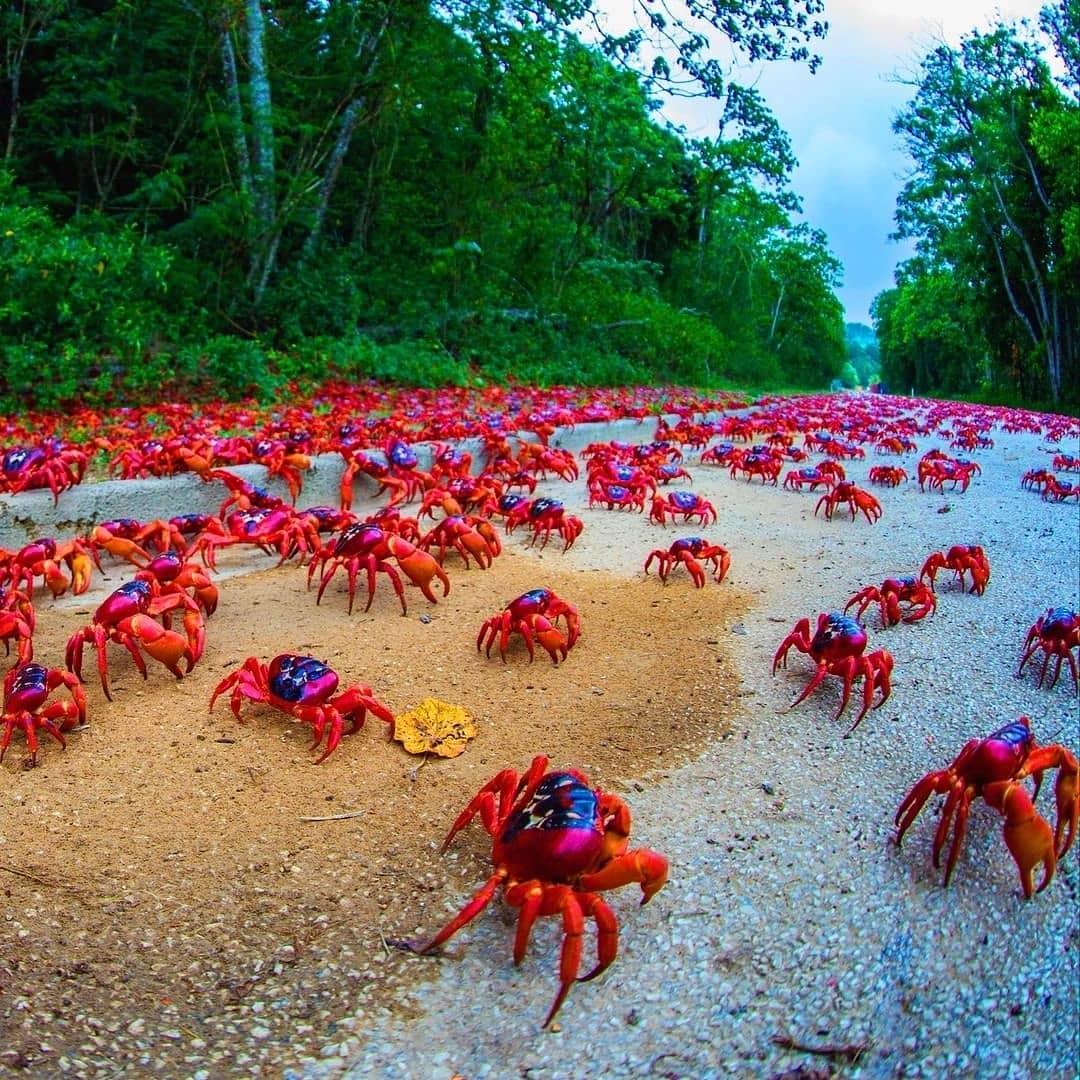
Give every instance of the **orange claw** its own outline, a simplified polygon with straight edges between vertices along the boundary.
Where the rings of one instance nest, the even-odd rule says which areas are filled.
[[[543,615],[537,614],[532,622],[531,626],[527,624],[522,627],[522,632],[531,660],[533,656],[533,636],[549,654],[554,664],[558,664],[560,657],[565,660],[568,654],[569,644],[566,638],[552,623],[548,618]]]
[[[647,849],[636,849],[614,858],[598,871],[581,876],[580,886],[587,891],[610,890],[630,883],[640,883],[642,890],[642,904],[647,903],[668,881],[669,865],[668,860],[657,852]]]
[[[449,594],[450,584],[448,576],[433,556],[400,537],[391,534],[388,538],[387,545],[390,552],[396,559],[401,569],[413,584],[417,585],[425,597],[431,602],[437,602],[437,598],[431,588],[431,581],[436,578],[442,583],[444,597]]]
[[[1049,745],[1035,748],[1025,763],[1022,775],[1032,775],[1040,784],[1042,774],[1046,769],[1055,768],[1059,770],[1055,790],[1057,816],[1054,834],[1054,846],[1059,859],[1069,851],[1076,836],[1080,814],[1080,761],[1065,747],[1058,745]]]
[[[1005,818],[1004,839],[1018,867],[1025,897],[1030,899],[1034,892],[1042,892],[1053,878],[1056,864],[1054,837],[1049,825],[1035,810],[1031,797],[1022,785],[1014,781],[999,781],[986,786],[983,793],[987,803],[1000,811]],[[1033,871],[1040,863],[1044,869],[1042,880],[1037,888],[1033,888]]]
[[[131,634],[150,656],[164,665],[179,679],[186,673],[179,669],[179,661],[184,658],[187,662],[187,672],[191,672],[196,659],[193,642],[186,636],[165,628],[153,618],[144,614],[137,614],[128,619],[128,626]],[[185,625],[193,615],[201,620],[197,613],[185,613]]]

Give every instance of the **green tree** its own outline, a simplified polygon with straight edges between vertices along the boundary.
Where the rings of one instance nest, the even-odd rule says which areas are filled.
[[[836,266],[813,230],[794,225],[791,146],[763,100],[712,59],[725,40],[733,57],[817,64],[810,46],[825,33],[820,0],[692,0],[680,17],[638,0],[639,28],[623,36],[595,30],[601,11],[588,0],[445,0],[437,4],[360,0],[331,4],[167,0],[152,5],[26,0],[0,12],[4,62],[0,110],[7,168],[33,208],[41,253],[93,236],[116,248],[115,263],[151,275],[140,304],[91,275],[80,288],[85,301],[113,299],[117,317],[75,325],[51,318],[45,289],[30,289],[0,328],[0,344],[25,341],[57,353],[74,340],[116,370],[157,376],[171,353],[178,377],[188,378],[209,338],[234,367],[258,356],[260,390],[304,365],[344,364],[351,371],[415,371],[392,348],[443,357],[459,375],[466,363],[546,378],[569,358],[605,379],[633,376],[820,380],[836,366]],[[655,94],[709,93],[722,100],[723,126],[716,140],[694,144],[659,120]]]
[[[1045,40],[1022,34],[1019,28],[1002,24],[989,33],[968,35],[956,49],[940,44],[922,62],[913,99],[893,124],[916,165],[898,200],[898,236],[916,239],[921,264],[912,277],[930,276],[917,292],[968,294],[971,281],[996,374],[1026,397],[1048,396],[1056,402],[1080,382],[1080,286],[1071,245],[1076,214],[1076,120],[1078,86],[1066,52],[1080,33],[1080,5],[1071,0],[1043,9],[1043,27],[1057,27],[1056,44],[1067,75],[1056,81],[1045,59]],[[957,278],[950,288],[939,287],[942,274]],[[946,378],[949,383],[977,381],[975,372],[966,379]]]
[[[980,331],[981,323],[975,294],[971,288],[958,287],[958,279],[949,272],[932,272],[915,259],[904,267],[898,287],[879,294],[873,303],[872,314],[880,346],[881,374],[886,384],[900,392],[911,391],[917,394],[945,396],[968,393],[978,388],[986,377],[987,347]]]

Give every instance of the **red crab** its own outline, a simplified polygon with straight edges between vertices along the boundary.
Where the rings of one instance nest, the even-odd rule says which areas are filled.
[[[1039,468],[1030,470],[1023,475],[1021,479],[1021,487],[1030,490],[1043,490],[1048,484],[1056,481],[1054,474],[1044,468]]]
[[[445,478],[466,478],[471,474],[473,461],[472,455],[449,444],[441,442],[437,442],[432,445],[432,465],[431,474],[435,482],[439,483]]]
[[[863,448],[852,442],[838,439],[832,439],[823,448],[823,452],[830,456],[847,459],[861,459],[865,457],[865,452]]]
[[[548,653],[556,665],[560,658],[564,659],[579,637],[580,621],[578,610],[545,587],[526,592],[510,602],[502,611],[482,623],[477,639],[477,650],[486,642],[486,655],[490,656],[491,646],[498,640],[500,653],[505,663],[510,634],[519,633],[524,640],[531,662],[534,657],[534,638]],[[555,625],[561,616],[566,624],[565,636]]]
[[[276,550],[282,562],[295,552],[307,553],[317,551],[320,547],[317,524],[283,505],[276,508],[254,508],[228,512],[223,521],[212,517],[207,526],[189,546],[185,552],[187,558],[199,551],[205,564],[211,569],[216,569],[216,552],[218,548],[244,544],[252,545],[269,554]]]
[[[936,594],[914,575],[904,575],[886,579],[878,586],[867,586],[849,599],[844,609],[845,613],[855,605],[859,605],[856,617],[862,619],[867,608],[874,603],[880,604],[882,622],[886,626],[892,626],[902,621],[906,623],[916,622],[936,610]],[[906,605],[906,610],[902,609],[901,605]]]
[[[137,566],[145,565],[151,557],[139,541],[153,535],[153,526],[163,524],[168,532],[168,526],[163,523],[154,522],[152,527],[132,518],[120,518],[100,523],[94,527],[89,536],[89,542],[98,548],[107,552],[115,558],[127,561]]]
[[[955,570],[962,590],[965,584],[965,575],[970,572],[972,579],[971,587],[966,591],[982,596],[990,577],[990,568],[988,559],[983,548],[977,545],[954,545],[946,553],[934,552],[926,560],[919,575],[921,580],[929,579],[930,589],[935,590],[936,575],[940,569]]]
[[[750,452],[741,457],[732,460],[728,474],[734,479],[737,473],[744,473],[748,483],[756,476],[761,478],[762,484],[770,483],[776,487],[785,458],[779,452],[765,448],[752,448]]]
[[[2,761],[16,727],[23,730],[30,755],[30,765],[36,764],[38,745],[36,731],[43,730],[65,747],[63,732],[68,731],[78,723],[86,723],[86,697],[78,678],[66,671],[46,668],[39,663],[27,662],[18,665],[7,673],[4,682],[4,707],[0,722],[5,728],[0,748],[0,761]],[[72,700],[47,703],[53,691],[63,685],[71,692]]]
[[[563,552],[568,551],[584,528],[584,523],[576,516],[566,514],[562,501],[551,498],[540,498],[513,502],[518,496],[505,496],[500,501],[500,510],[504,504],[511,508],[506,512],[505,529],[509,534],[519,525],[527,522],[532,528],[531,547],[542,535],[541,550],[545,547],[552,533],[557,532],[564,540]]]
[[[266,466],[268,477],[280,476],[289,491],[290,499],[294,505],[302,489],[304,472],[313,466],[309,455],[300,451],[289,443],[282,440],[261,438],[254,441],[251,448],[254,461]]]
[[[386,463],[372,457],[363,451],[352,448],[344,448],[340,450],[346,464],[339,486],[340,509],[347,511],[352,508],[354,481],[357,474],[362,473],[378,483],[373,496],[376,498],[384,492],[389,491],[391,496],[388,505],[393,506],[405,501],[410,493],[409,484],[403,479],[392,474]]]
[[[152,658],[162,663],[179,679],[191,670],[201,655],[205,633],[204,621],[197,602],[184,592],[161,594],[149,581],[137,579],[123,584],[107,597],[94,613],[91,624],[76,632],[68,639],[66,650],[66,667],[80,678],[84,643],[93,642],[96,649],[99,674],[106,698],[112,701],[108,680],[106,645],[110,640],[125,646],[143,677],[147,678],[147,667],[140,651],[140,646]],[[170,629],[169,621],[179,609],[183,609],[184,635]],[[186,672],[180,670],[179,663],[183,659],[187,662]]]
[[[656,483],[662,485],[666,485],[680,479],[686,480],[688,483],[692,482],[692,475],[684,468],[676,464],[666,463],[661,463],[656,468],[654,472]]]
[[[899,455],[911,452],[917,452],[917,446],[910,438],[899,436],[887,436],[877,441],[876,448],[879,453],[889,453]]]
[[[870,524],[875,522],[881,517],[882,511],[880,503],[872,493],[858,487],[850,481],[839,481],[836,486],[821,497],[815,507],[815,515],[824,506],[826,519],[830,521],[838,505],[842,503],[847,504],[851,512],[851,519],[855,521],[856,513],[860,509]]]
[[[774,675],[780,665],[786,666],[787,651],[792,647],[805,654],[818,666],[812,680],[790,707],[794,708],[809,696],[824,680],[827,675],[837,675],[844,683],[840,706],[836,714],[837,720],[848,704],[854,679],[864,678],[864,698],[863,707],[844,737],[849,737],[872,706],[875,690],[881,689],[881,699],[875,707],[880,707],[890,694],[893,658],[885,648],[863,655],[868,641],[866,631],[856,619],[839,612],[820,613],[815,633],[811,636],[809,619],[801,619],[781,644],[774,655],[772,670]]]
[[[678,490],[666,495],[657,495],[653,498],[649,521],[665,525],[669,516],[673,522],[680,516],[685,523],[695,519],[702,525],[708,525],[717,521],[717,511],[711,502],[691,492]]]
[[[709,448],[702,453],[700,459],[703,464],[713,464],[730,467],[733,459],[742,452],[730,442],[721,442]]]
[[[645,469],[614,458],[597,456],[589,462],[588,477],[590,492],[599,485],[617,485],[641,496],[643,501],[645,496],[655,494],[658,483],[657,477]],[[670,466],[673,470],[678,467]]]
[[[492,853],[493,873],[465,907],[428,943],[408,947],[422,954],[436,949],[483,911],[501,886],[507,904],[520,909],[513,953],[515,966],[524,960],[534,922],[542,915],[561,915],[564,934],[560,965],[560,988],[542,1026],[552,1023],[575,981],[589,981],[600,975],[617,957],[618,926],[613,911],[597,893],[633,883],[641,884],[643,905],[663,887],[668,877],[668,859],[647,848],[628,850],[631,825],[630,809],[622,799],[592,786],[585,775],[574,769],[548,771],[549,758],[538,754],[522,778],[512,768],[501,771],[480,790],[456,819],[443,845],[444,852],[459,831],[479,813],[482,824],[493,838]],[[586,975],[579,977],[584,923],[591,916],[597,923],[597,963]]]
[[[523,469],[543,479],[550,472],[569,482],[576,480],[579,475],[579,468],[573,454],[565,450],[536,443],[530,443],[519,439],[518,462]]]
[[[14,589],[9,589],[0,593],[0,637],[4,642],[6,655],[10,655],[10,647],[13,639],[16,643],[18,662],[23,664],[33,659],[33,644],[32,640],[36,619],[35,610],[28,594]]]
[[[717,583],[721,583],[730,568],[731,560],[730,553],[722,546],[711,544],[699,537],[686,537],[676,540],[667,550],[655,549],[649,554],[644,565],[644,571],[647,575],[654,559],[658,562],[658,576],[665,582],[668,575],[678,565],[685,565],[696,588],[705,587],[706,577],[701,562],[711,563]]]
[[[449,595],[450,579],[432,555],[399,536],[363,521],[347,528],[329,541],[310,561],[308,575],[308,588],[318,568],[322,571],[317,597],[317,605],[338,568],[345,568],[348,579],[349,611],[351,615],[356,589],[356,580],[361,570],[367,573],[368,599],[364,611],[370,610],[375,590],[375,575],[379,572],[387,574],[401,603],[403,615],[408,613],[400,571],[414,584],[418,586],[429,601],[434,603],[438,600],[431,587],[431,579],[438,579],[443,587],[443,596]],[[393,558],[397,568],[390,563]]]
[[[869,468],[868,477],[870,482],[884,486],[895,487],[908,479],[908,475],[902,467],[887,465],[876,465]]]
[[[1056,667],[1048,685],[1051,689],[1057,682],[1063,662],[1067,660],[1074,680],[1074,687],[1080,692],[1077,658],[1073,654],[1073,650],[1080,650],[1080,614],[1062,606],[1048,608],[1029,629],[1024,648],[1024,652],[1016,676],[1020,677],[1027,662],[1041,649],[1044,654],[1038,685],[1042,686],[1051,657],[1056,657]]]
[[[900,804],[895,817],[898,845],[932,793],[947,795],[933,843],[933,865],[939,868],[941,853],[952,830],[952,839],[946,864],[944,884],[948,885],[965,838],[971,801],[980,796],[1004,816],[1004,839],[1017,865],[1026,899],[1046,888],[1053,877],[1057,861],[1066,854],[1075,838],[1078,821],[1078,762],[1076,756],[1062,745],[1037,746],[1031,733],[1029,718],[1023,716],[981,739],[970,739],[947,769],[930,772],[914,785]],[[1049,769],[1059,770],[1055,787],[1057,819],[1054,831],[1035,809],[1033,798],[1020,781],[1032,776],[1037,796],[1043,775]],[[1044,877],[1035,889],[1033,871],[1041,863]]]
[[[808,467],[790,470],[786,473],[783,485],[784,489],[799,490],[807,487],[812,491],[820,487],[831,489],[836,482],[834,478],[817,467]]]
[[[1070,472],[1080,472],[1080,457],[1075,457],[1064,453],[1055,455],[1052,462],[1052,468]]]
[[[60,543],[53,538],[38,538],[14,553],[4,553],[0,558],[0,577],[13,588],[32,594],[36,577],[40,576],[54,598],[61,596],[70,587],[73,595],[80,595],[89,589],[93,567],[101,568],[96,549],[81,538],[77,537]]]
[[[248,511],[253,509],[268,510],[281,509],[285,507],[284,500],[262,487],[253,485],[227,469],[217,468],[210,473],[211,478],[221,480],[230,491],[219,507],[218,516],[223,519],[230,510]]]
[[[834,481],[838,482],[846,480],[846,472],[841,464],[837,460],[830,459],[818,463],[816,467],[819,472],[825,475],[832,477]]]
[[[982,471],[976,462],[953,459],[946,456],[930,458],[924,455],[917,468],[920,490],[931,489],[943,492],[945,482],[951,483],[953,490],[966,491],[972,476]]]
[[[415,450],[401,438],[391,435],[385,440],[384,451],[390,476],[405,484],[405,501],[411,501],[433,486],[432,476],[418,468],[419,461]]]
[[[491,522],[486,518],[464,515],[453,515],[444,518],[419,540],[418,547],[429,552],[433,546],[438,545],[437,561],[442,565],[448,548],[457,551],[468,568],[471,555],[482,570],[490,567],[495,557],[501,553],[502,547],[497,533]]]
[[[41,445],[33,447],[12,447],[5,450],[0,458],[0,490],[10,494],[29,490],[49,488],[56,506],[60,492],[69,489],[81,482],[89,462],[89,454],[72,446],[64,447],[55,439],[47,439]]]
[[[363,726],[368,711],[388,725],[391,736],[394,730],[394,717],[391,711],[374,697],[370,687],[359,683],[337,694],[339,675],[325,663],[309,656],[282,654],[273,658],[268,666],[255,657],[248,657],[239,668],[228,675],[217,685],[210,699],[210,711],[221,694],[231,691],[230,704],[233,713],[239,721],[241,704],[244,699],[267,704],[313,727],[314,739],[310,749],[315,750],[326,735],[326,748],[315,764],[321,764],[338,746],[344,734],[351,734]]]
[[[218,590],[205,570],[196,564],[188,561],[178,552],[169,549],[156,556],[143,568],[136,573],[135,579],[149,582],[155,596],[177,594],[191,596],[206,616],[211,616],[216,609],[219,597]]]
[[[609,483],[598,479],[589,486],[589,500],[588,504],[590,509],[599,504],[609,510],[620,509],[643,512],[645,507],[646,491],[632,489],[621,484]]]
[[[1080,483],[1076,484],[1063,483],[1052,477],[1045,485],[1042,494],[1043,501],[1062,502],[1066,499],[1073,498],[1080,502]]]

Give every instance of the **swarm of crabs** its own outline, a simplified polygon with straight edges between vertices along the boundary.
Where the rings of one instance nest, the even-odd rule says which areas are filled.
[[[175,405],[111,418],[80,410],[68,418],[30,417],[25,428],[9,420],[0,478],[9,497],[44,489],[55,504],[84,479],[95,457],[117,479],[191,474],[215,493],[216,513],[194,508],[163,520],[112,519],[71,537],[35,537],[15,550],[0,549],[0,629],[9,659],[0,729],[0,761],[18,735],[33,767],[50,739],[61,748],[113,699],[109,667],[124,655],[145,679],[153,662],[182,680],[215,644],[212,619],[220,597],[213,578],[221,551],[241,549],[305,569],[311,601],[348,620],[359,597],[368,612],[383,593],[407,615],[413,590],[430,606],[448,601],[456,574],[497,570],[505,545],[524,535],[524,547],[566,554],[605,512],[636,514],[646,531],[693,525],[696,533],[642,547],[641,578],[677,593],[728,580],[738,559],[722,542],[724,508],[694,489],[694,475],[719,467],[733,480],[778,500],[816,495],[813,529],[880,529],[892,498],[967,497],[982,471],[968,455],[994,448],[989,431],[1038,430],[1052,446],[1080,435],[1080,424],[1059,417],[888,398],[746,403],[724,394],[711,399],[672,389],[596,392],[488,388],[466,407],[465,391],[410,392],[334,384],[307,404],[267,411],[221,404],[193,413]],[[476,815],[492,838],[492,873],[448,926],[415,950],[431,953],[481,912],[498,891],[519,914],[512,957],[521,963],[537,917],[558,915],[564,927],[558,991],[544,1024],[551,1024],[575,982],[597,978],[617,957],[617,922],[602,892],[636,882],[647,902],[667,881],[668,860],[649,849],[629,849],[630,808],[571,766],[550,770],[547,756],[539,753],[523,776],[506,767],[483,786],[452,824],[444,848]],[[1076,835],[1079,799],[1077,757],[1065,744],[1038,744],[1025,716],[965,745],[951,763],[916,782],[895,813],[898,843],[934,793],[946,798],[932,846],[935,866],[947,848],[945,884],[957,865],[973,799],[998,810],[1026,897],[1046,888]],[[833,609],[799,619],[774,650],[773,674],[801,653],[811,671],[792,708],[839,680],[838,719],[855,693],[859,708],[845,738],[890,697],[899,669],[891,649],[871,646],[872,634],[930,634],[938,604],[983,595],[991,582],[990,555],[974,537],[947,537],[919,566],[884,567],[881,582],[861,585]],[[310,727],[315,764],[325,763],[371,714],[393,732],[392,686],[347,685],[326,660],[284,640],[273,657],[248,656],[218,681],[207,707],[224,696],[238,721],[245,702]],[[539,582],[478,623],[475,662],[533,660],[538,645],[558,668],[588,639],[588,626],[573,601]],[[1016,642],[1018,679],[1030,665],[1046,693],[1062,683],[1079,693],[1080,614],[1063,601],[1049,606]],[[105,560],[127,578],[100,602],[53,667],[34,656],[41,596],[86,593]],[[1036,466],[1019,477],[1020,485],[1057,504],[1080,500],[1080,487],[1059,476],[1080,471],[1080,459],[1056,452],[1048,468]],[[555,432],[581,423],[629,418],[640,423],[640,442],[591,442],[577,456],[554,443]],[[336,505],[298,507],[308,470],[330,456],[340,473]],[[1034,807],[1041,779],[1055,773],[1056,822],[1052,828]],[[596,925],[596,963],[580,976],[584,924]],[[236,467],[258,465],[283,495],[244,479]],[[105,705],[83,684],[89,646]],[[353,510],[359,485],[375,509],[363,516]],[[588,500],[559,498],[581,477]],[[861,469],[881,498],[848,477],[847,469]]]

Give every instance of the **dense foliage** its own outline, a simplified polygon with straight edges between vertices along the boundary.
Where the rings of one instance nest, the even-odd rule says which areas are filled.
[[[915,239],[917,254],[898,271],[896,288],[877,296],[874,308],[884,380],[898,390],[935,394],[980,393],[1003,399],[1071,405],[1080,399],[1080,1],[1060,0],[1042,9],[1038,28],[1002,24],[986,34],[972,33],[956,48],[940,44],[923,59],[912,100],[894,122],[915,165],[898,201],[898,236]]]
[[[788,140],[757,92],[727,80],[710,45],[721,35],[735,56],[818,64],[809,47],[825,33],[821,0],[693,0],[678,21],[641,0],[633,33],[583,36],[598,16],[589,0],[414,3],[362,0],[331,4],[166,0],[143,4],[24,0],[0,7],[2,53],[0,200],[0,396],[10,407],[181,393],[267,393],[288,380],[370,376],[431,384],[504,377],[616,384],[638,381],[823,386],[839,373],[845,357],[838,265],[821,233],[793,219],[799,204],[788,185],[794,161]],[[691,142],[659,120],[654,95],[684,81],[722,103],[723,123],[714,140]]]

